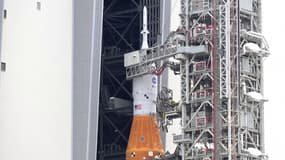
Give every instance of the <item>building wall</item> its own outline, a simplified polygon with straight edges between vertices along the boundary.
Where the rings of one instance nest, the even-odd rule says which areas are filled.
[[[95,160],[97,153],[97,138],[99,113],[99,96],[100,86],[101,54],[102,28],[103,14],[103,0],[73,0],[74,4],[74,25],[73,32],[74,36],[73,47],[73,95],[72,99],[73,105],[72,104],[73,112],[73,133],[72,137],[73,143],[72,150],[73,160]]]
[[[7,10],[7,17],[3,23],[2,62],[6,62],[6,71],[0,73],[0,160],[71,160],[71,153],[72,103],[72,60],[72,1],[68,0],[50,0],[46,1],[42,0],[6,0],[3,7]]]

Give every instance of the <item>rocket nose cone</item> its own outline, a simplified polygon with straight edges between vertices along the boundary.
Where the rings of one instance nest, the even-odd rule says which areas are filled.
[[[147,10],[146,6],[144,6],[143,11],[143,25],[147,26]]]
[[[145,14],[147,11],[147,10],[146,6],[144,6],[143,11]]]

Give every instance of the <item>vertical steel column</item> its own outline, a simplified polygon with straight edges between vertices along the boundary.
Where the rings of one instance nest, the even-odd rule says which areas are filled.
[[[182,102],[184,102],[182,105],[182,127],[184,127],[186,123],[185,120],[187,116],[186,113],[186,106],[185,101],[188,105],[189,101],[189,66],[187,68],[187,65],[189,65],[189,58],[187,56],[187,59],[182,61],[181,60],[181,65],[180,69],[181,73],[181,92]],[[181,21],[181,26],[186,29],[186,28],[190,27],[188,25],[188,13],[189,9],[188,8],[189,4],[189,0],[181,0],[181,15],[180,13]],[[185,145],[183,142],[181,145],[182,160],[186,159],[185,158]],[[182,139],[186,138],[185,137],[185,134],[183,130],[182,132]],[[186,46],[188,43],[188,37],[186,34]],[[185,86],[185,91],[184,89]],[[187,35],[187,32],[186,33]]]
[[[182,60],[180,65],[181,77],[181,98],[182,102],[184,102],[186,101],[187,97],[186,98],[187,91],[187,87],[185,86],[187,86],[186,82],[187,84],[186,78],[187,80],[186,75],[187,75],[186,71],[187,69],[185,60]],[[181,107],[182,107],[181,110],[182,113],[181,118],[181,123],[182,121],[181,125],[184,126],[185,126],[186,122],[185,121],[187,115],[186,114],[186,105],[187,104],[183,103]],[[182,160],[186,159],[185,158],[185,146],[182,142],[182,144],[180,144],[181,148]],[[183,130],[182,132],[182,139],[186,138],[185,137],[185,134]]]
[[[225,3],[225,18],[226,36],[225,34],[226,40],[226,45],[225,47],[226,55],[226,94],[228,101],[227,103],[228,107],[228,160],[231,160],[232,158],[232,117],[231,96],[231,52],[230,48],[231,42],[231,31],[230,16],[231,2],[232,1],[228,0]]]

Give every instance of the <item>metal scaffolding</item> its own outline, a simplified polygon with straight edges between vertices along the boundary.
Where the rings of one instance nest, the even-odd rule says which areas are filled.
[[[183,130],[182,138],[187,136],[187,140],[182,140],[183,143],[179,143],[182,147],[182,159],[203,160],[207,159],[222,160],[240,159],[244,160],[253,159],[261,159],[265,158],[264,154],[263,131],[263,100],[257,100],[247,101],[249,92],[263,95],[262,86],[262,59],[266,54],[261,55],[251,50],[246,55],[246,43],[250,42],[261,48],[259,52],[268,52],[268,47],[263,37],[256,32],[261,31],[260,20],[260,1],[251,1],[249,11],[244,3],[248,3],[246,0],[236,1],[223,0],[219,1],[199,0],[190,0],[188,5],[182,1],[182,26],[187,27],[187,19],[189,24],[186,36],[190,34],[190,45],[208,45],[210,54],[206,55],[199,54],[186,57],[186,61],[181,62],[186,68],[181,68],[181,71],[190,68],[189,80],[184,82],[186,78],[182,78],[182,91],[186,89],[186,93],[182,92],[183,109],[182,110],[182,124],[187,124],[182,126]],[[255,39],[245,35],[250,35],[249,31],[261,37]],[[255,150],[260,151],[261,155],[254,155],[249,150]],[[254,69],[245,73],[243,68]],[[185,8],[189,11],[188,16],[185,12]],[[189,100],[183,97],[190,96]],[[240,23],[240,17],[242,17],[242,22]],[[241,31],[245,32],[243,37]]]
[[[224,0],[181,0],[181,22],[180,26],[176,31],[171,33],[168,38],[162,45],[158,45],[151,48],[138,51],[139,59],[137,63],[127,66],[126,75],[128,80],[147,73],[154,72],[153,64],[162,61],[170,68],[175,68],[173,63],[167,61],[168,58],[173,57],[179,61],[180,67],[174,71],[181,76],[181,97],[179,105],[174,109],[170,109],[166,106],[160,105],[158,110],[171,111],[165,113],[167,117],[175,112],[181,118],[182,134],[174,136],[173,140],[179,147],[181,159],[186,160],[260,160],[268,158],[264,153],[263,114],[263,104],[265,100],[263,96],[263,58],[269,55],[269,48],[265,39],[260,33],[261,31],[261,0],[240,0],[236,1]]]

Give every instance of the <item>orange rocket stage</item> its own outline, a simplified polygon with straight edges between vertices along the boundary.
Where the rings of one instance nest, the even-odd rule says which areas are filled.
[[[160,135],[160,129],[158,125],[155,117],[156,113],[156,106],[155,102],[157,97],[157,75],[147,74],[133,79],[133,89],[134,105],[133,107],[134,111],[134,115],[130,134],[128,144],[126,155],[126,160],[149,160],[160,157],[163,153],[163,148]]]
[[[126,154],[126,160],[143,160],[144,157],[148,160],[152,159],[156,157],[160,157],[163,153],[163,148],[160,136],[160,130],[156,123],[155,124],[154,117],[152,116],[147,115],[143,115],[141,116],[135,116],[133,120],[128,146]]]

